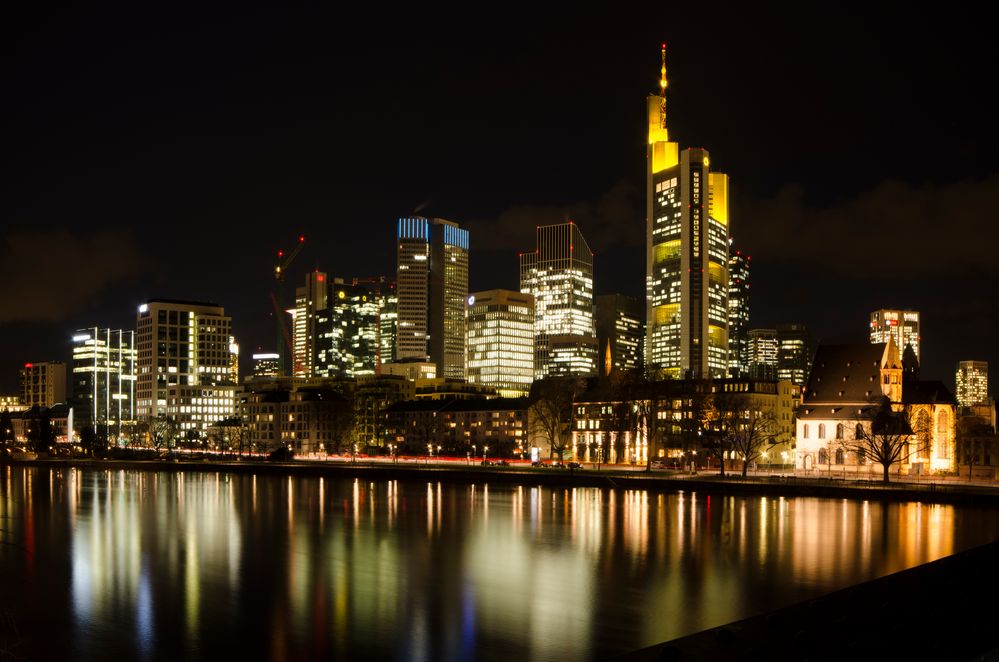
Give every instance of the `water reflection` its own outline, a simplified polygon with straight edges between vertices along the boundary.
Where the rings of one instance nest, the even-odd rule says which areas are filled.
[[[691,493],[674,494],[496,485],[243,476],[209,473],[167,474],[117,471],[41,470],[12,467],[0,478],[0,612],[14,616],[23,640],[19,654],[33,659],[206,659],[244,655],[251,659],[351,658],[414,659],[597,659],[702,629],[936,558],[996,537],[999,513],[974,508],[819,499],[749,498]]]

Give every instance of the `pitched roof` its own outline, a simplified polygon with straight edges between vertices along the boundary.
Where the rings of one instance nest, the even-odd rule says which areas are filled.
[[[954,396],[942,382],[937,380],[922,380],[920,381],[909,381],[903,382],[902,400],[904,404],[957,404]]]
[[[882,395],[880,384],[881,361],[886,349],[885,343],[864,344],[821,345],[817,348],[803,404],[820,403],[866,403]]]

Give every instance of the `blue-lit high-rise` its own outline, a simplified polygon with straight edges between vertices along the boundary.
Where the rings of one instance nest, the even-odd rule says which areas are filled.
[[[468,292],[468,265],[469,233],[455,223],[438,218],[408,217],[399,219],[397,230],[397,282],[398,304],[396,359],[429,361],[437,365],[437,377],[465,378],[466,331],[465,308]]]

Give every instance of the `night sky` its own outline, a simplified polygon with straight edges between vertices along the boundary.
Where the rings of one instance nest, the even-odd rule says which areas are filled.
[[[0,187],[0,392],[15,392],[20,363],[68,358],[72,330],[90,325],[132,328],[137,304],[154,297],[217,301],[232,315],[244,355],[274,347],[270,297],[275,253],[305,234],[308,242],[289,274],[289,292],[312,267],[340,276],[394,275],[394,219],[414,212],[458,221],[471,230],[470,289],[517,288],[517,251],[533,249],[535,225],[575,219],[596,254],[596,293],[644,294],[645,95],[657,89],[660,41],[668,41],[668,124],[673,140],[710,149],[712,167],[731,175],[731,226],[737,245],[752,255],[751,327],[804,321],[818,340],[865,341],[869,311],[882,306],[913,308],[923,313],[923,375],[951,384],[958,359],[988,360],[996,371],[999,191],[997,114],[992,104],[997,49],[992,20],[954,2],[929,15],[902,4],[889,8],[827,4],[830,13],[803,13],[796,3],[726,12],[715,2],[659,3],[642,12],[604,3],[594,10],[486,4],[434,15],[413,8],[400,14],[378,3],[342,14],[320,5],[288,9],[125,6],[59,11],[36,3],[0,21],[3,55],[4,172]]]

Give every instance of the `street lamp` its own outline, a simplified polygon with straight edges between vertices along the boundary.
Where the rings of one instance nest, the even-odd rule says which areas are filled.
[[[437,458],[438,462],[440,461],[439,459],[440,457],[441,445],[437,445],[436,449],[437,453]]]
[[[487,458],[488,446],[489,445],[484,445],[483,450],[483,463],[485,463]]]

